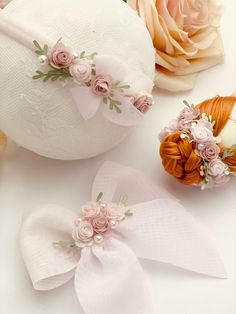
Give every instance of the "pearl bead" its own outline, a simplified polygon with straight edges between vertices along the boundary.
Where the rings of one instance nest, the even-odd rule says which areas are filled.
[[[181,140],[182,139],[186,138],[186,135],[182,133],[180,136]]]
[[[48,59],[47,57],[48,56],[43,55],[39,56],[39,61],[41,64],[45,64]]]
[[[95,235],[94,237],[94,241],[96,244],[100,244],[103,243],[104,239],[103,236],[98,234],[99,235]]]
[[[105,203],[101,203],[100,206],[102,208],[106,208],[107,204]]]
[[[77,218],[75,222],[75,225],[79,225],[82,221],[82,218]]]
[[[114,229],[117,227],[118,223],[117,221],[113,220],[111,220],[110,222],[110,226],[113,230]]]
[[[73,51],[75,52],[72,53],[75,58],[78,58],[80,56],[76,53],[78,52]]]

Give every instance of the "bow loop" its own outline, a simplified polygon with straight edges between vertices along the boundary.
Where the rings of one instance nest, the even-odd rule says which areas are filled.
[[[71,233],[76,215],[71,211],[61,208],[56,205],[49,205],[38,211],[33,212],[24,222],[21,232],[21,248],[23,257],[33,284],[34,288],[38,290],[50,290],[62,285],[71,279],[74,275],[75,269],[78,263],[80,256],[80,252],[77,250],[71,250],[54,245],[54,243],[61,239],[71,241]]]

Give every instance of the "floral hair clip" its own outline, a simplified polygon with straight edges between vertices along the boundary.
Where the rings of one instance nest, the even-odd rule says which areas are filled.
[[[232,170],[235,167],[226,163],[224,160],[235,155],[235,151],[236,145],[234,145],[228,149],[225,149],[223,154],[219,145],[222,139],[218,136],[214,136],[215,121],[213,121],[213,116],[201,112],[199,108],[189,105],[187,101],[183,101],[187,108],[183,109],[178,117],[170,121],[169,125],[162,130],[159,136],[160,141],[163,142],[170,136],[174,134],[178,135],[183,141],[188,141],[192,146],[193,153],[201,159],[196,161],[196,167],[199,171],[201,179],[199,183],[203,190],[207,187],[220,186],[226,184],[230,179],[230,175],[236,175]],[[161,154],[164,160],[165,156],[165,152],[161,149]]]
[[[47,44],[41,46],[35,39],[33,42],[36,48],[35,53],[38,55],[40,64],[48,67],[47,71],[37,70],[33,78],[35,80],[41,80],[44,82],[53,81],[51,82],[60,81],[66,83],[73,80],[74,86],[70,88],[72,95],[81,114],[85,120],[92,118],[96,113],[101,105],[103,106],[103,112],[106,117],[114,122],[119,122],[126,125],[132,124],[141,118],[150,108],[153,104],[153,99],[152,95],[146,92],[135,92],[127,82],[127,78],[128,70],[125,64],[116,58],[108,55],[98,55],[97,53],[87,54],[83,50],[79,55],[70,48],[66,46],[59,40],[55,46],[50,49]],[[117,114],[122,117],[117,117]]]
[[[92,190],[92,201],[81,207],[78,213],[53,205],[45,207],[38,211],[33,211],[24,221],[21,232],[21,247],[24,260],[35,289],[40,290],[51,290],[64,284],[73,277],[77,296],[86,314],[131,314],[154,313],[144,274],[139,259],[148,259],[170,264],[193,271],[215,277],[225,278],[225,270],[218,253],[191,216],[169,193],[154,184],[140,172],[111,162],[106,162],[97,173]],[[127,195],[121,199],[119,195]]]

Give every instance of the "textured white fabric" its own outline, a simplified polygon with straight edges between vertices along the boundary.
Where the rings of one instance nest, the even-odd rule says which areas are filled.
[[[150,294],[148,290],[145,277],[137,258],[130,248],[126,244],[114,239],[108,239],[103,247],[99,246],[95,246],[91,249],[87,248],[83,250],[82,255],[77,268],[75,276],[75,286],[76,292],[86,314],[154,314]]]
[[[38,67],[37,58],[30,50],[0,33],[0,65],[1,69],[0,84],[1,103],[0,108],[0,128],[18,144],[37,153],[48,157],[60,159],[81,159],[91,157],[106,151],[119,143],[129,132],[130,128],[116,125],[105,118],[101,112],[97,113],[95,117],[85,122],[78,112],[68,88],[56,83],[45,83],[38,81],[34,81],[30,78]],[[124,61],[133,72],[133,75],[145,74],[153,81],[155,60],[153,46],[149,34],[140,18],[122,0],[39,0],[13,0],[5,9],[13,18],[20,22],[50,38],[55,42],[62,37],[64,43],[72,47],[77,51],[85,50],[89,53],[95,52],[113,55]]]
[[[104,192],[103,201],[113,200],[117,194],[123,192],[121,186],[125,186],[127,195],[135,205],[125,207],[124,211],[130,210],[134,215],[120,222],[117,227],[104,234],[104,242],[99,245],[95,243],[91,246],[78,249],[71,249],[55,246],[52,242],[65,241],[72,241],[72,235],[73,223],[78,216],[74,213],[56,206],[47,206],[39,211],[33,211],[23,224],[21,235],[21,247],[24,260],[35,289],[40,290],[49,290],[63,284],[75,275],[75,289],[79,300],[86,314],[154,314],[148,290],[148,286],[138,258],[148,259],[167,263],[200,273],[221,278],[226,278],[224,265],[215,247],[194,220],[191,215],[163,190],[153,186],[147,178],[134,170],[107,161],[96,176],[93,190],[94,194],[96,189],[102,187]],[[141,202],[142,194],[145,201]]]

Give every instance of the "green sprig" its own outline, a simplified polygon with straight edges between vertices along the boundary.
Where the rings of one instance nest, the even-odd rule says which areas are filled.
[[[54,69],[49,71],[46,73],[41,72],[43,71],[37,70],[35,75],[31,78],[35,80],[39,79],[42,79],[44,83],[50,80],[53,81],[59,80],[64,80],[67,78],[71,77],[71,75],[68,69]]]
[[[43,55],[47,56],[49,48],[48,45],[45,44],[42,48],[39,43],[35,40],[34,39],[33,43],[37,49],[35,51],[36,54],[40,56]]]

